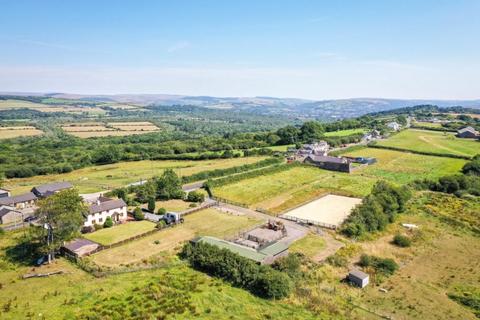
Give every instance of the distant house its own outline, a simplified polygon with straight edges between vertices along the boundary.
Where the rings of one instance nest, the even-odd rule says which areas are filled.
[[[11,206],[17,209],[21,209],[30,208],[34,206],[37,199],[37,197],[31,192],[15,196],[0,198],[0,206],[2,205]]]
[[[377,130],[372,130],[372,131],[365,133],[362,139],[365,141],[370,141],[372,140],[381,138],[381,133]]]
[[[324,141],[320,141],[310,144],[305,144],[297,151],[297,155],[299,156],[316,155],[325,155],[328,153],[329,147],[328,143]]]
[[[57,183],[46,184],[35,187],[31,190],[38,198],[44,198],[63,190],[73,188],[72,184],[68,182],[55,182]]]
[[[10,191],[5,189],[0,188],[0,198],[4,198],[9,197],[11,196]]]
[[[89,208],[89,212],[84,223],[84,227],[91,227],[97,224],[102,224],[106,221],[107,217],[111,217],[112,221],[116,223],[122,222],[127,220],[127,206],[123,199],[112,199],[104,197],[99,197],[95,203],[91,204]]]
[[[460,138],[475,138],[479,137],[479,132],[474,129],[473,127],[469,126],[458,130],[458,131],[456,136]]]
[[[390,122],[385,125],[391,130],[396,131],[400,130],[401,126],[397,122],[393,121],[394,122]]]
[[[19,211],[18,211],[13,207],[7,206],[3,205],[5,206],[0,206],[0,224],[5,224],[17,222],[22,222],[23,220],[23,214]]]
[[[357,270],[353,270],[349,272],[348,276],[348,280],[355,285],[361,288],[364,288],[369,282],[369,275],[361,271]]]
[[[323,169],[335,171],[346,172],[351,172],[351,165],[349,161],[345,158],[341,158],[329,156],[325,156],[309,155],[304,159],[304,163],[310,164],[319,167]]]

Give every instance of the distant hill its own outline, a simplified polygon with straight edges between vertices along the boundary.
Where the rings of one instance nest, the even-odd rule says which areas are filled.
[[[279,115],[302,119],[313,118],[328,120],[355,117],[370,113],[389,110],[398,108],[429,104],[441,107],[461,106],[480,109],[480,100],[422,100],[370,98],[361,98],[326,100],[313,101],[313,100],[290,98],[262,97],[228,97],[194,96],[162,94],[129,94],[107,95],[92,95],[60,93],[17,93],[9,92],[0,94],[1,95],[28,96],[38,96],[89,101],[130,103],[140,105],[191,105],[214,109],[231,109],[237,111],[243,111],[255,114],[269,115]]]

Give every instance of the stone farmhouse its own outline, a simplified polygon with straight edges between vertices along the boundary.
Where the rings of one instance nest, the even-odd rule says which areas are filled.
[[[311,144],[304,144],[296,153],[297,157],[305,157],[309,155],[317,155],[322,156],[327,155],[329,148],[329,146],[327,142],[323,141],[319,141]]]
[[[19,209],[32,208],[35,204],[36,199],[37,201],[37,196],[31,192],[30,192],[19,195],[7,197],[0,198],[0,206],[2,205],[14,207],[15,209]]]
[[[395,121],[392,122],[390,122],[385,125],[391,130],[394,131],[399,131],[401,127],[402,126]]]
[[[480,136],[479,132],[474,129],[473,127],[469,126],[458,130],[458,131],[456,136],[460,138],[479,138]]]

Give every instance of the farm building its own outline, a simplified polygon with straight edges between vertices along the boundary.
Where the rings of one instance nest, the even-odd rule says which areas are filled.
[[[198,237],[190,241],[193,243],[207,243],[222,248],[227,249],[244,257],[254,261],[259,264],[270,264],[274,262],[277,258],[284,256],[288,254],[288,247],[285,243],[277,242],[259,250],[248,247],[232,242],[208,236],[204,236],[202,237]]]
[[[328,143],[324,141],[320,141],[310,144],[304,144],[297,152],[297,156],[301,157],[305,157],[309,155],[320,155],[324,156],[328,153],[329,147]]]
[[[0,188],[0,198],[4,198],[12,196],[11,195],[9,190],[3,189]]]
[[[369,282],[369,275],[361,271],[357,270],[353,270],[349,272],[348,277],[347,277],[350,282],[357,286],[361,288],[364,288]]]
[[[73,188],[72,184],[68,182],[55,182],[57,183],[46,184],[42,185],[32,188],[31,192],[35,194],[38,198],[44,198],[55,193],[66,189]]]
[[[401,127],[397,122],[393,121],[394,122],[390,122],[385,125],[391,130],[394,131],[399,131]]]
[[[460,138],[475,138],[479,137],[479,132],[477,131],[472,127],[468,126],[459,130],[458,131],[456,136]]]
[[[13,207],[17,209],[19,209],[30,208],[34,206],[37,199],[37,197],[31,192],[15,196],[0,198],[0,205],[12,206]]]
[[[84,223],[84,227],[92,227],[96,224],[102,224],[106,221],[107,217],[111,217],[112,221],[116,223],[122,222],[127,220],[127,206],[125,202],[121,199],[112,199],[104,197],[99,197],[96,202],[90,205],[89,209],[89,213]]]
[[[318,199],[296,208],[282,215],[283,218],[301,223],[316,225],[332,229],[335,229],[340,226],[343,222],[350,214],[352,209],[357,205],[361,203],[362,199],[358,198],[354,198],[336,195],[327,195]]]
[[[350,162],[345,158],[339,158],[330,156],[308,155],[303,162],[309,164],[328,170],[344,172],[351,172],[351,167]]]
[[[22,222],[23,220],[23,215],[19,210],[18,212],[15,208],[8,206],[0,206],[0,224],[7,224],[17,222]]]
[[[80,238],[71,241],[65,244],[62,248],[63,252],[67,254],[68,255],[75,257],[81,257],[89,254],[96,250],[100,245],[97,243],[86,239]]]

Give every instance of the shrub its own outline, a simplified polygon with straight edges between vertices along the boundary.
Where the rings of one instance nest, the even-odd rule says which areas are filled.
[[[401,247],[409,247],[411,246],[411,242],[410,238],[404,235],[398,234],[396,234],[393,239],[393,243],[398,246]]]
[[[159,220],[161,221],[157,222],[156,227],[158,229],[162,229],[166,227],[166,222],[163,220]]]
[[[159,215],[164,215],[168,212],[167,211],[166,209],[162,207],[161,209],[160,207],[157,213]]]
[[[5,234],[5,230],[4,229],[0,227],[0,235],[1,235]]]
[[[149,198],[148,201],[148,209],[150,212],[154,212],[155,210],[155,205],[156,207],[155,200],[154,198]]]
[[[399,267],[397,263],[393,259],[387,258],[381,258],[376,256],[363,254],[360,258],[359,265],[363,267],[372,267],[375,271],[387,276],[394,274]]]
[[[133,215],[135,220],[139,221],[144,220],[144,215],[140,207],[136,207],[134,210]]]
[[[292,278],[297,277],[302,274],[300,269],[302,264],[305,262],[303,254],[297,253],[292,253],[287,256],[278,259],[272,264],[272,268],[286,273]]]
[[[103,225],[99,224],[94,224],[94,227],[95,231],[102,229],[103,229]]]
[[[192,202],[202,202],[205,200],[205,196],[203,193],[196,191],[193,191],[189,192],[187,197],[187,201]]]
[[[109,228],[113,226],[113,222],[111,217],[107,217],[103,225],[104,228]]]

